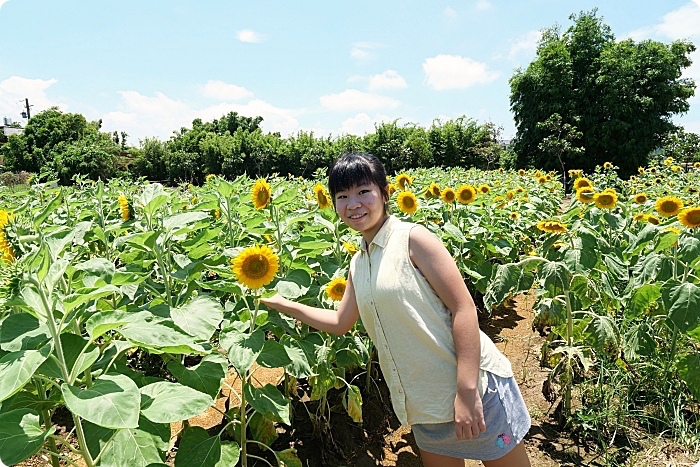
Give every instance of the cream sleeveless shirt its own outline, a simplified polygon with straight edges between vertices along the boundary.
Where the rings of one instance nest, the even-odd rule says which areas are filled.
[[[442,302],[428,282],[412,263],[409,254],[409,232],[416,224],[401,221],[390,215],[369,246],[363,244],[362,249],[351,260],[350,271],[362,322],[377,349],[381,368],[390,390],[393,409],[403,425],[450,422],[454,420],[454,404],[457,382],[457,363],[452,331],[451,313]],[[513,377],[510,363],[484,333],[480,330],[481,359],[478,386],[480,394],[484,393],[487,383],[487,371],[502,377]]]

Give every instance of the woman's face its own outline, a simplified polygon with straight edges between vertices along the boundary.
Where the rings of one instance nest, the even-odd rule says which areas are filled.
[[[385,200],[379,188],[375,183],[354,186],[347,190],[337,192],[335,198],[336,211],[343,222],[351,228],[362,233],[364,237],[370,241],[381,227],[386,217],[385,208]]]

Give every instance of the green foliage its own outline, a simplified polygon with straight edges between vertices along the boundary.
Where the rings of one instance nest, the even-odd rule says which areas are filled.
[[[517,71],[511,79],[511,107],[515,115],[517,133],[515,145],[519,166],[531,166],[554,170],[561,169],[557,159],[550,153],[540,151],[540,143],[553,135],[552,131],[536,125],[559,113],[564,124],[575,126],[581,133],[580,145],[586,150],[581,154],[568,154],[564,160],[565,169],[574,168],[590,171],[598,164],[608,161],[620,167],[620,174],[626,176],[635,172],[638,166],[645,165],[650,152],[659,147],[663,136],[676,129],[670,119],[674,114],[686,112],[689,108],[688,99],[693,96],[695,85],[692,80],[681,78],[682,71],[690,65],[689,55],[696,49],[692,43],[681,41],[665,44],[649,40],[637,43],[631,40],[616,42],[611,30],[594,11],[570,16],[574,24],[562,34],[557,26],[544,31],[537,52],[537,58],[524,70]]]

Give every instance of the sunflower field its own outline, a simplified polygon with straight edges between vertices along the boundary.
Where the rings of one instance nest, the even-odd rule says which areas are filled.
[[[190,466],[248,465],[259,458],[270,465],[302,465],[294,449],[276,444],[279,429],[293,424],[292,406],[314,402],[313,421],[322,426],[338,411],[362,424],[362,404],[376,372],[376,353],[360,322],[344,337],[325,334],[261,306],[257,298],[277,293],[310,305],[332,309],[343,296],[350,258],[359,250],[360,237],[339,222],[324,184],[325,173],[319,170],[313,180],[276,176],[255,180],[243,176],[232,180],[210,175],[202,186],[165,187],[161,184],[113,179],[107,183],[79,180],[69,189],[36,182],[21,189],[0,189],[0,464],[11,465],[42,452],[56,467],[82,457],[86,466]],[[390,177],[390,207],[397,216],[424,225],[440,237],[454,257],[484,317],[522,292],[535,296],[536,325],[548,337],[540,359],[551,371],[545,389],[552,400],[561,399],[562,415],[568,422],[602,434],[615,432],[633,417],[647,429],[667,432],[684,442],[700,444],[700,383],[700,167],[680,167],[670,160],[641,169],[631,180],[620,180],[611,163],[590,174],[571,171],[570,198],[556,175],[533,170],[417,169]],[[208,409],[224,388],[236,393],[221,425],[212,432],[185,422]],[[252,385],[256,367],[280,368],[285,376],[279,385]],[[74,431],[59,434],[51,418],[68,413]],[[224,385],[231,371],[241,379],[240,391]],[[171,437],[171,424],[184,421],[183,428]]]

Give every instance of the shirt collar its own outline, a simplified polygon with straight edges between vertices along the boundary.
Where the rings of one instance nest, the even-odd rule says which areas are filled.
[[[371,243],[383,248],[391,234],[395,226],[400,220],[391,214],[384,223],[380,229],[374,237]],[[367,251],[364,239],[361,243],[361,247],[363,251]]]

